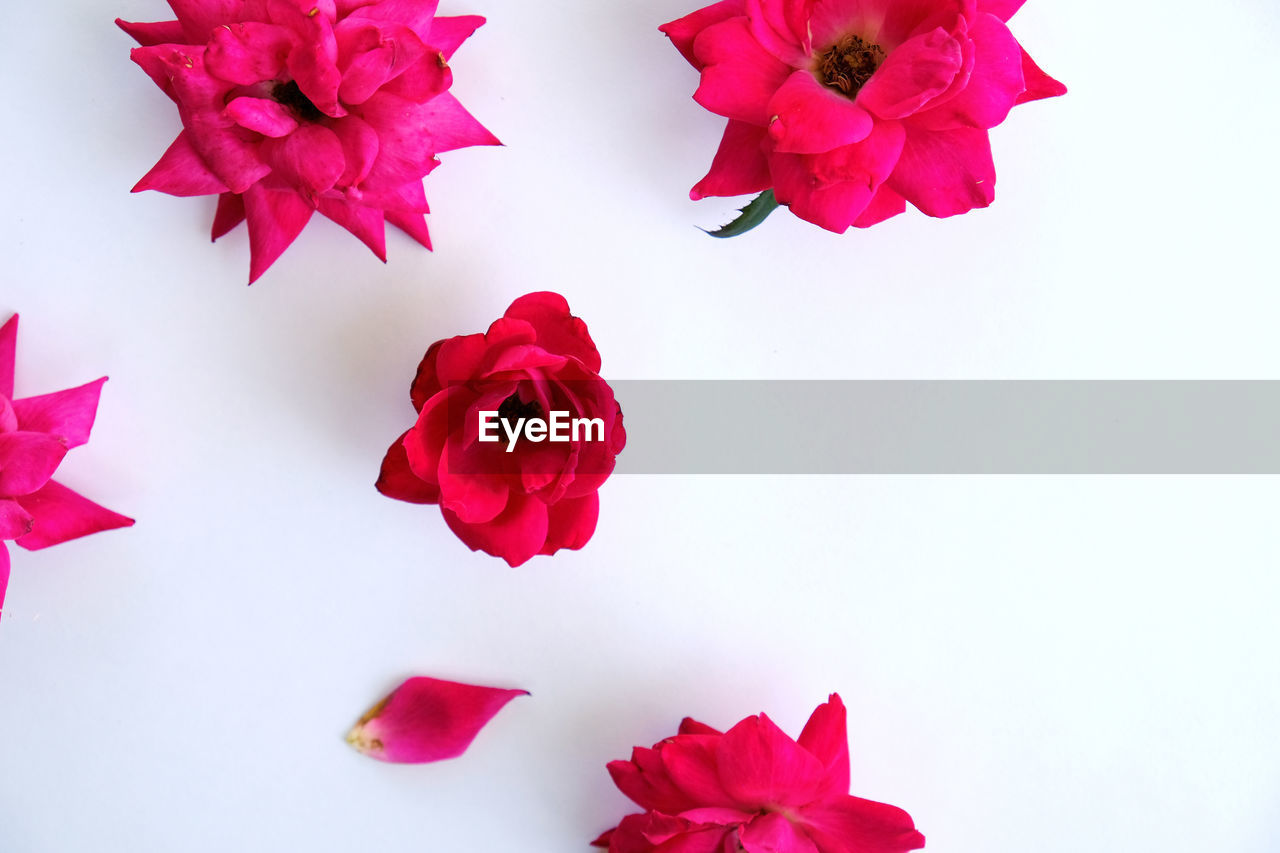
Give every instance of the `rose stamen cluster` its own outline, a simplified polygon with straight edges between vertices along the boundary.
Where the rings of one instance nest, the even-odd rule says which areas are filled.
[[[850,34],[819,55],[816,71],[824,85],[854,99],[858,92],[884,61],[885,53],[879,45],[866,43],[861,37]]]

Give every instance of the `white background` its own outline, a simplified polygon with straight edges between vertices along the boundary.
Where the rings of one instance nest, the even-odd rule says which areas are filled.
[[[212,201],[127,192],[179,130],[175,110],[135,65],[111,19],[160,20],[160,0],[8,4],[0,42],[4,97],[1,318],[20,310],[18,395],[49,392],[110,373],[93,441],[66,461],[59,479],[139,521],[137,527],[15,557],[0,641],[0,849],[7,853],[106,851],[575,851],[630,810],[603,765],[669,733],[685,713],[721,726],[765,709],[793,734],[831,690],[849,704],[855,792],[907,807],[937,852],[1280,850],[1279,482],[1266,478],[615,478],[603,489],[600,528],[588,548],[512,569],[458,543],[433,509],[392,502],[372,489],[383,450],[412,418],[406,388],[424,348],[437,337],[481,330],[523,291],[558,289],[589,324],[611,378],[1280,378],[1280,283],[1275,271],[1280,14],[1273,0],[1029,3],[1012,28],[1043,66],[1072,89],[1066,98],[1021,107],[992,135],[1000,181],[994,208],[946,222],[911,213],[870,231],[834,236],[780,213],[751,235],[723,243],[702,235],[742,202],[686,200],[713,155],[722,122],[690,101],[697,77],[655,28],[693,8],[693,0],[444,0],[445,14],[486,13],[491,21],[455,58],[456,93],[507,145],[450,153],[428,183],[435,254],[395,233],[386,267],[337,227],[320,221],[250,290],[245,230],[209,245]],[[354,753],[341,736],[365,708],[411,673],[532,690],[502,712],[462,760],[427,766],[384,766]]]

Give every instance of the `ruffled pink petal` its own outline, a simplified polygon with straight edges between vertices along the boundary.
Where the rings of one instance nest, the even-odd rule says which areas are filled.
[[[929,132],[909,132],[896,168],[888,181],[890,186],[923,212],[931,216],[944,217],[961,214],[973,209],[987,207],[993,201],[996,178],[988,136],[985,130],[963,128],[941,133]]]
[[[977,7],[979,12],[991,14],[1005,22],[1011,19],[1024,4],[1026,0],[978,0]]]
[[[433,167],[435,153],[475,145],[498,145],[498,140],[467,112],[451,94],[445,93],[424,104],[419,104],[386,92],[378,92],[361,107],[362,116],[378,133],[381,147],[377,159],[365,180],[365,187],[370,190],[399,188],[408,183],[421,180]]]
[[[382,86],[381,91],[417,103],[424,103],[447,91],[451,87],[453,80],[452,71],[442,52],[429,52]]]
[[[375,24],[371,22],[350,19],[340,23],[335,30],[339,52],[339,66],[343,76],[339,91],[340,98],[348,105],[362,103],[387,82],[396,78],[428,54],[428,49],[412,30],[407,27],[391,23]]]
[[[1067,88],[1061,83],[1044,72],[1039,67],[1027,52],[1020,48],[1021,52],[1023,75],[1026,89],[1018,98],[1017,103],[1020,104],[1051,97],[1056,97],[1066,94]]]
[[[878,117],[885,119],[899,119],[914,114],[930,101],[947,90],[963,65],[963,52],[960,42],[944,29],[938,28],[913,38],[894,50],[858,93],[857,102]]]
[[[320,198],[317,203],[317,208],[320,213],[350,232],[369,248],[378,259],[385,263],[387,259],[385,237],[385,223],[383,211],[377,209],[329,198]]]
[[[0,496],[14,497],[27,495],[38,490],[48,482],[68,451],[66,440],[59,436],[23,430],[0,434]]]
[[[249,230],[251,257],[250,284],[256,281],[279,257],[301,232],[314,212],[314,208],[295,192],[289,191],[268,190],[260,185],[253,185],[242,195]]]
[[[425,41],[432,47],[442,52],[446,59],[451,58],[460,46],[481,26],[487,21],[484,17],[473,15],[466,16],[438,17],[434,19]]]
[[[231,101],[224,110],[224,115],[242,127],[271,138],[285,137],[299,128],[299,123],[290,110],[274,100],[252,97],[239,97]]]
[[[777,813],[767,813],[758,816],[751,820],[740,833],[740,840],[743,850],[747,853],[819,853],[818,848],[811,839],[785,817]]]
[[[406,432],[391,445],[384,458],[376,485],[379,492],[391,498],[417,504],[433,504],[439,501],[439,485],[425,482],[415,475],[409,465],[405,446]]]
[[[529,695],[527,691],[485,687],[416,676],[406,681],[364,715],[347,736],[347,741],[361,753],[377,760],[396,763],[427,763],[458,757],[464,753],[487,723],[510,701],[519,696]]]
[[[31,532],[16,541],[18,545],[28,550],[37,550],[103,531],[133,526],[134,520],[100,506],[55,481],[50,481],[37,491],[19,498],[19,503],[35,518]]]
[[[785,153],[817,154],[864,140],[872,131],[874,122],[870,114],[855,102],[820,84],[809,70],[798,70],[790,76],[769,102],[768,111],[773,118],[768,127],[768,134],[774,142],[774,150]]]
[[[705,63],[699,60],[694,51],[694,44],[698,35],[711,26],[745,14],[746,10],[745,0],[722,0],[674,21],[664,24],[658,30],[668,36],[676,48],[696,69],[701,70]]]
[[[187,41],[184,29],[178,20],[149,23],[143,22],[130,22],[117,18],[115,21],[116,25],[142,46],[150,46],[159,44],[182,43]]]
[[[104,377],[76,388],[13,401],[13,407],[18,419],[21,429],[51,434],[63,438],[68,448],[80,447],[88,441],[97,410],[102,386],[108,379]]]
[[[220,195],[218,200],[211,232],[211,238],[214,242],[232,230],[245,220],[245,209],[242,195],[227,192]]]
[[[455,514],[442,506],[442,513],[451,530],[472,550],[482,550],[491,555],[500,557],[513,567],[521,565],[539,553],[546,539],[548,527],[548,514],[546,505],[535,497],[512,493],[506,509],[493,520],[479,524],[468,524],[459,520]]]
[[[405,25],[415,32],[422,41],[428,41],[432,24],[438,5],[437,0],[383,0],[357,9],[351,13],[351,18],[363,18],[376,21],[385,21]]]
[[[16,312],[0,328],[0,396],[12,398],[14,391],[14,383],[16,344],[19,316]]]
[[[821,762],[784,733],[765,714],[743,720],[727,731],[717,744],[716,758],[724,789],[738,802],[755,807],[770,805],[797,806],[812,802],[822,788],[826,772]]]
[[[838,694],[832,693],[827,702],[821,705],[814,711],[797,740],[798,745],[806,750],[821,762],[825,769],[826,777],[820,793],[823,798],[848,795],[850,783],[850,761],[846,723],[847,712]]]
[[[908,813],[894,806],[849,796],[808,805],[800,809],[799,820],[808,835],[816,842],[823,853],[897,853],[924,848],[925,837],[915,829],[913,821]]]
[[[745,0],[745,13],[750,23],[753,35],[762,46],[779,59],[792,67],[799,68],[807,66],[812,44],[812,36],[810,24],[812,14],[817,11],[809,0]]]
[[[906,202],[904,198],[886,185],[881,185],[864,210],[853,222],[853,226],[859,228],[867,228],[905,212]]]
[[[723,116],[763,126],[770,122],[769,102],[791,73],[792,69],[762,48],[752,35],[747,19],[739,17],[709,27],[696,38],[694,49],[698,60],[704,64],[700,84],[693,99],[707,109]]]
[[[289,54],[297,42],[297,37],[287,28],[271,24],[251,21],[218,27],[214,30],[205,54],[206,67],[212,75],[241,86],[251,86],[262,81],[276,80],[282,76]]]
[[[311,0],[271,0],[272,17],[275,22],[287,27],[298,37],[299,45],[289,53],[286,63],[286,70],[302,92],[317,109],[331,117],[337,118],[348,114],[337,98],[342,76],[338,66],[338,47],[331,16],[327,14],[310,14],[311,9],[320,8]]]
[[[308,198],[314,198],[334,187],[346,168],[343,145],[336,134],[327,127],[317,124],[304,124],[282,139],[264,141],[262,155],[273,167],[273,172]]]
[[[578,550],[587,544],[596,529],[599,512],[599,494],[595,492],[581,498],[564,498],[548,506],[548,533],[540,554],[551,555],[561,549]]]
[[[689,735],[675,738],[661,744],[659,750],[666,771],[673,784],[695,803],[702,807],[714,807],[737,808],[747,805],[737,800],[727,791],[718,768],[717,748],[722,736]]]
[[[953,97],[938,106],[928,109],[916,117],[922,127],[947,131],[957,127],[991,128],[1003,122],[1025,89],[1021,48],[1005,25],[992,15],[983,14],[970,24],[970,35],[975,51],[973,68],[967,85]]]
[[[642,808],[675,815],[697,807],[698,803],[677,787],[668,775],[658,750],[635,747],[630,761],[612,761],[607,766],[608,772],[619,790]]]
[[[0,540],[9,540],[16,539],[30,532],[33,522],[32,516],[15,500],[0,497]]]
[[[239,20],[243,10],[245,0],[168,0],[169,5],[181,23],[190,43],[203,44],[209,40],[212,30],[216,27],[231,24]]]
[[[761,192],[772,185],[767,159],[762,146],[768,134],[764,128],[744,122],[730,120],[727,126],[709,172],[690,190],[690,199],[697,200],[712,196],[733,196]]]
[[[222,180],[210,170],[192,146],[189,134],[183,130],[152,169],[133,187],[132,193],[153,190],[180,197],[187,197],[223,193],[229,191]]]
[[[576,358],[589,370],[594,373],[600,370],[601,360],[598,350],[588,331],[585,322],[571,314],[568,303],[561,294],[543,291],[526,294],[516,299],[504,313],[504,317],[526,321],[535,328],[536,343],[549,352]]]

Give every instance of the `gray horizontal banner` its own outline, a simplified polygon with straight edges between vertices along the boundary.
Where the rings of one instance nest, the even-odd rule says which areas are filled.
[[[621,474],[938,474],[947,475],[1280,474],[1280,381],[613,381],[613,387],[624,412],[628,441],[615,472]]]

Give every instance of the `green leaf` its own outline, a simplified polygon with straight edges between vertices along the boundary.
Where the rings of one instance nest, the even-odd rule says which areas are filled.
[[[739,215],[733,221],[714,231],[703,231],[713,237],[720,238],[727,238],[740,235],[754,228],[763,222],[779,205],[771,188],[760,194],[747,205],[739,211]]]

